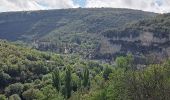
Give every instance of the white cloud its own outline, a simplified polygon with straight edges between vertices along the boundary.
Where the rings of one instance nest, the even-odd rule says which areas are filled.
[[[38,4],[39,3],[41,5],[47,6],[49,9],[55,9],[68,8],[74,8],[79,6],[75,4],[74,4],[73,0],[36,0]]]
[[[170,0],[85,0],[86,2],[85,7],[105,7],[122,8],[128,8],[142,10],[146,11],[159,12],[159,13],[166,12],[170,12]],[[0,12],[7,11],[15,11],[32,10],[36,10],[53,9],[72,8],[79,7],[79,5],[74,3],[73,0],[0,0]],[[84,2],[83,0],[80,2]]]
[[[170,0],[163,0],[162,3],[161,10],[166,13],[169,12],[170,12]]]
[[[78,5],[75,5],[72,0],[1,0],[0,5],[0,11],[16,11],[31,10],[36,10],[51,9],[58,9],[67,8],[71,8],[78,7]]]
[[[142,10],[146,11],[159,12],[159,13],[166,12],[170,12],[170,0],[87,0],[86,7],[106,7],[121,8],[128,8]]]

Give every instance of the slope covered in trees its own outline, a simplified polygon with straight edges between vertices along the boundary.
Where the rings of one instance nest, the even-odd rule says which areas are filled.
[[[22,47],[11,44],[6,41],[2,41],[1,39],[0,44],[0,57],[1,55],[0,62],[0,68],[2,77],[6,78],[2,81],[1,79],[1,85],[0,87],[3,88],[4,86],[8,86],[10,83],[21,82],[31,82],[31,81],[42,77],[42,75],[44,75],[53,70],[55,66],[61,66],[63,65],[62,58],[58,55],[51,56],[50,54],[36,51],[37,50],[26,49]],[[7,77],[7,81],[6,79]]]
[[[122,9],[102,8],[90,8],[84,9],[81,8],[77,9],[68,9],[54,10],[40,11],[20,12],[12,12],[0,13],[0,32],[1,38],[3,38],[11,40],[23,40],[24,38],[24,41],[29,40],[33,40],[34,38],[39,39],[43,37],[43,36],[47,36],[51,33],[56,35],[58,34],[79,33],[97,33],[108,28],[121,26],[129,22],[139,20],[145,18],[152,17],[157,14],[152,13],[135,10],[126,9]]]
[[[115,65],[105,63],[101,64],[97,62],[84,60],[79,57],[67,55],[60,55],[46,52],[42,52],[35,50],[15,45],[6,41],[0,40],[0,56],[1,54],[0,63],[0,99],[3,100],[59,100],[63,100],[67,99],[72,100],[122,100],[126,99],[129,100],[146,100],[150,99],[155,100],[169,100],[169,94],[170,88],[169,84],[170,76],[170,61],[168,60],[162,63],[149,65],[145,68],[138,67],[134,64],[135,58],[131,55],[123,56],[116,58],[116,62]]]
[[[140,20],[140,21],[129,24],[128,24],[124,27],[116,29],[116,28],[111,30],[107,30],[106,33],[104,33],[102,34],[110,38],[111,38],[115,36],[116,36],[120,38],[126,37],[130,37],[131,34],[133,36],[131,37],[136,37],[145,32],[149,32],[153,34],[154,37],[161,38],[169,38],[170,30],[169,31],[170,23],[169,25],[170,21],[170,14],[161,14],[163,15],[159,15],[154,17],[150,19],[148,19]],[[108,31],[108,35],[107,33]],[[110,35],[109,33],[110,31]]]
[[[24,47],[18,46],[15,44],[10,43],[6,41],[1,40],[0,43],[0,57],[1,55],[0,62],[0,99],[3,100],[7,100],[4,98],[9,98],[9,100],[12,100],[18,98],[17,100],[23,99],[24,100],[34,100],[32,99],[41,100],[50,100],[54,99],[61,100],[65,98],[70,98],[73,91],[77,91],[81,86],[81,80],[83,81],[84,77],[87,77],[85,81],[89,81],[89,73],[84,76],[82,75],[84,71],[85,66],[90,65],[90,61],[89,63],[84,61],[79,61],[77,57],[69,58],[71,57],[59,55],[58,54],[42,52],[28,48]],[[93,63],[95,64],[97,69],[98,68],[97,66],[101,67],[101,65],[97,63]],[[89,86],[90,85],[86,85],[85,87]],[[60,93],[56,91],[61,91]],[[55,71],[58,70],[60,71]]]

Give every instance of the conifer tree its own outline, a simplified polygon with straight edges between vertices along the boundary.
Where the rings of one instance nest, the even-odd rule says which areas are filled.
[[[60,75],[58,67],[52,74],[53,85],[59,93],[60,90]]]
[[[87,67],[86,67],[84,71],[83,80],[83,86],[86,87],[88,86],[90,82],[89,79],[89,71]]]
[[[68,98],[72,97],[71,96],[72,87],[71,84],[71,69],[69,65],[66,70],[65,81],[65,96]]]

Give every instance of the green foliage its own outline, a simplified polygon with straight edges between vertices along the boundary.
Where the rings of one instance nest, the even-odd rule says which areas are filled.
[[[20,100],[21,98],[25,100],[63,100],[67,99],[74,100],[151,100],[169,100],[170,94],[170,61],[165,62],[160,64],[152,64],[144,68],[140,68],[136,69],[137,65],[134,65],[134,59],[132,55],[123,56],[116,58],[116,66],[107,63],[101,64],[100,62],[81,59],[78,57],[70,55],[61,55],[63,56],[55,55],[51,55],[48,53],[36,51],[37,50],[28,49],[13,45],[9,43],[4,42],[0,42],[2,47],[0,49],[3,53],[0,53],[1,57],[0,62],[0,72],[1,86],[0,91],[5,94],[0,95],[0,99],[5,100],[9,97],[9,100]],[[27,59],[27,55],[33,55],[35,59]],[[13,76],[14,72],[16,74]]]
[[[126,57],[120,57],[116,58],[116,65],[117,67],[127,69],[128,62],[127,61]]]
[[[127,55],[129,56],[123,57],[124,56],[118,57],[116,58],[115,63],[116,61],[116,66],[119,68],[124,68],[122,69],[128,70],[133,68],[132,63],[133,63],[133,59],[132,55]]]
[[[104,30],[104,32],[102,34],[107,37],[111,38],[112,37],[119,37],[121,38],[126,37],[130,37],[130,36],[134,37],[138,37],[140,35],[146,33],[144,32],[148,32],[152,34],[154,34],[152,35],[156,38],[167,38],[170,31],[169,29],[170,25],[170,19],[169,21],[170,17],[169,14],[162,14],[164,15],[159,15],[155,17],[147,19],[145,19],[132,23],[130,23],[126,25],[122,28],[123,27],[119,28],[114,28],[106,30]]]
[[[75,93],[81,86],[81,79],[78,77],[80,76],[78,76],[74,73],[72,73],[72,88]]]
[[[23,91],[24,86],[20,83],[14,83],[16,84],[12,84],[5,88],[5,94],[9,96],[15,94],[21,95],[21,94]]]
[[[167,100],[169,99],[169,95],[168,92],[170,89],[169,83],[169,79],[170,77],[166,74],[169,74],[169,71],[168,72],[167,68],[169,69],[169,66],[161,65],[152,65],[150,66],[144,70],[140,72],[131,72],[130,75],[127,76],[130,78],[127,78],[128,89],[130,96],[130,98],[139,99],[154,99],[163,100]]]
[[[125,69],[117,68],[119,69],[114,69],[112,74],[111,74],[109,79],[111,79],[111,82],[107,89],[107,96],[108,100],[113,100],[111,99],[118,100],[122,100],[126,99],[128,100],[126,93],[127,93],[126,87],[126,83],[124,82],[126,78],[124,77],[126,76],[124,70]]]
[[[23,93],[22,95],[25,100],[36,100],[34,99],[38,100],[42,100],[44,96],[42,92],[40,90],[36,89],[30,89],[24,92]]]
[[[87,67],[84,69],[83,78],[83,86],[85,87],[89,87],[90,84],[89,71]]]
[[[108,87],[106,88],[105,88],[107,92],[106,98],[107,96],[108,100],[112,100],[114,97],[114,100],[125,100],[123,99],[130,100],[146,100],[150,99],[155,100],[169,100],[169,96],[168,92],[170,88],[169,87],[169,65],[168,66],[165,64],[161,64],[163,65],[152,65],[145,69],[140,71],[134,70],[130,70],[126,71],[125,72],[123,68],[118,68],[113,70],[112,74],[111,74],[109,79],[111,79],[111,80]]]
[[[2,87],[9,85],[9,82],[13,81],[16,82],[31,82],[31,81],[42,77],[42,75],[44,75],[48,73],[56,67],[53,66],[61,66],[63,65],[62,58],[58,55],[50,55],[50,57],[48,57],[49,55],[48,53],[42,52],[37,51],[32,49],[20,47],[21,46],[16,46],[12,44],[5,41],[0,40],[0,47],[1,45],[0,52],[1,52],[0,55],[1,56],[0,63],[0,77],[2,81],[0,81]],[[29,58],[30,55],[35,58],[34,60]]]
[[[105,68],[103,73],[103,77],[105,80],[109,80],[109,76],[112,72],[112,70],[109,66],[105,66],[107,67]]]
[[[66,69],[66,70],[65,74],[66,72],[65,79],[65,97],[70,98],[71,96],[72,89],[71,80],[72,82],[71,75],[71,69],[69,65]]]
[[[61,83],[60,80],[61,82],[60,77],[60,73],[58,67],[52,74],[53,86],[55,87],[57,91],[60,91],[60,85]]]
[[[7,100],[6,96],[1,94],[0,95],[0,100]]]
[[[0,81],[1,79],[0,84],[1,84],[0,87],[5,87],[9,82],[11,78],[9,75],[0,70]]]
[[[104,89],[97,91],[95,95],[94,93],[94,96],[89,99],[91,100],[108,100],[107,95],[107,91]]]
[[[64,100],[64,96],[62,96],[60,92],[56,92],[56,88],[55,90],[54,87],[50,85],[48,85],[44,87],[43,86],[42,91],[44,96],[43,100]]]
[[[18,94],[14,94],[10,96],[9,99],[10,100],[21,100],[20,96]]]
[[[33,83],[26,83],[22,86],[24,86],[23,90],[25,91],[31,88],[33,88]]]

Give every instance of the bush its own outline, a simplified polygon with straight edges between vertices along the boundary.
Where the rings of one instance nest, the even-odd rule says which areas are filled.
[[[7,99],[5,95],[1,95],[0,93],[0,100],[7,100]]]
[[[10,76],[2,71],[0,71],[0,87],[2,87],[6,86],[9,82],[11,78]]]
[[[18,94],[14,94],[10,96],[9,99],[10,100],[21,100],[20,96]]]
[[[8,86],[5,90],[6,95],[9,96],[15,94],[16,94],[20,95],[23,91],[24,86],[20,83],[14,83],[16,84],[12,84]]]
[[[36,89],[30,89],[24,92],[23,93],[22,95],[25,100],[41,100],[44,96],[42,92],[40,90]]]

